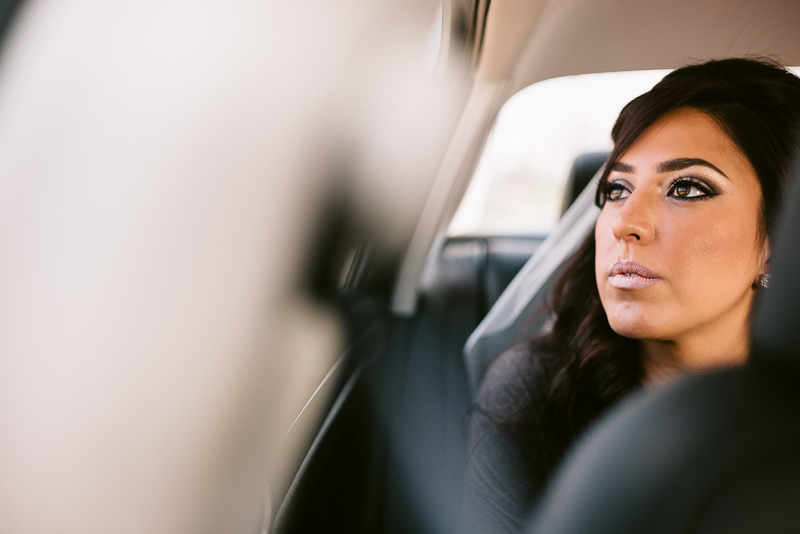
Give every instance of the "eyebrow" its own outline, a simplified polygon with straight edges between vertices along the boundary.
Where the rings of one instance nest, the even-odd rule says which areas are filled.
[[[610,170],[624,173],[628,173],[630,174],[634,173],[634,169],[632,165],[617,161],[619,162],[614,162],[611,166]]]
[[[686,168],[694,166],[704,166],[712,169],[726,178],[729,178],[723,171],[708,161],[698,158],[679,158],[670,160],[659,163],[657,167],[657,172],[672,172],[685,169]]]
[[[658,163],[656,170],[660,173],[671,172],[685,169],[694,166],[705,166],[715,171],[726,178],[729,178],[724,172],[710,162],[700,158],[677,158]],[[623,173],[634,173],[634,167],[629,164],[621,162],[616,162],[611,165],[611,171],[615,171]]]

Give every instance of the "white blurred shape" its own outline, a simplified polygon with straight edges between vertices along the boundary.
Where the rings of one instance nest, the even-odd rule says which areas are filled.
[[[129,4],[87,0],[34,0],[27,2],[5,46],[0,67],[0,387],[0,532],[65,533],[148,532],[258,532],[274,494],[281,492],[304,439],[281,440],[310,393],[338,355],[340,336],[337,319],[298,292],[317,212],[343,183],[331,182],[327,169],[344,133],[360,158],[378,173],[352,182],[371,191],[359,204],[374,218],[369,206],[392,206],[391,216],[374,232],[392,243],[394,229],[409,225],[430,170],[417,163],[406,168],[423,173],[409,182],[382,187],[379,170],[402,159],[395,153],[421,142],[404,130],[421,126],[411,120],[382,130],[386,117],[373,111],[391,89],[360,102],[347,97],[355,82],[368,79],[363,64],[365,45],[372,45],[373,65],[406,53],[375,38],[391,16],[364,3],[150,0]],[[385,42],[400,43],[403,33],[396,29]],[[427,26],[412,16],[404,27]],[[398,60],[397,72],[415,73]],[[426,117],[443,133],[436,115]],[[412,96],[421,85],[408,82]],[[421,156],[431,166],[436,155]],[[385,134],[402,142],[378,140]]]
[[[427,70],[432,71],[436,68],[442,48],[442,41],[443,7],[440,0],[436,5],[436,9],[429,33],[425,45],[424,59]]]

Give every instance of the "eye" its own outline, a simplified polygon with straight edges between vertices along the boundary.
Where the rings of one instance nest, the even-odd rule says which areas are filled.
[[[696,179],[678,178],[671,186],[667,195],[677,198],[686,199],[697,199],[714,196],[714,194],[708,186]]]
[[[605,195],[607,200],[613,201],[620,200],[627,198],[631,193],[629,189],[624,185],[618,182],[612,182],[606,184],[605,191]]]

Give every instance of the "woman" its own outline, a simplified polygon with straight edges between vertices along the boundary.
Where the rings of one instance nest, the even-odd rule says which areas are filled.
[[[597,188],[596,203],[602,208],[594,230],[572,258],[555,285],[548,311],[553,317],[552,329],[538,338],[521,343],[502,354],[489,369],[479,392],[470,426],[470,455],[466,472],[465,511],[467,529],[476,532],[517,532],[522,528],[528,512],[556,463],[585,427],[625,393],[643,387],[648,388],[686,373],[743,364],[749,351],[749,317],[757,291],[768,285],[769,244],[800,130],[800,79],[772,61],[735,58],[684,67],[669,74],[650,91],[624,107],[611,133],[615,145]]]

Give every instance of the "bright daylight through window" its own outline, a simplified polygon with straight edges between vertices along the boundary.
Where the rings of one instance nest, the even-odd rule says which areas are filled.
[[[633,98],[647,91],[666,74],[668,70],[653,70],[571,76],[542,81],[522,90],[510,98],[500,111],[466,194],[448,230],[448,235],[545,235],[559,218],[566,179],[576,157],[587,152],[611,151],[610,131],[622,107]]]

